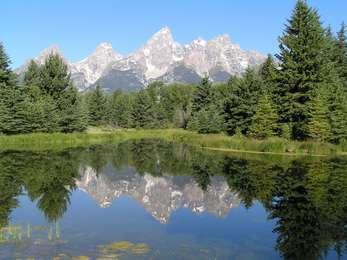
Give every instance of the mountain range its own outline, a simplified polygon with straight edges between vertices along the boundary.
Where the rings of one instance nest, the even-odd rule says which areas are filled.
[[[48,55],[52,53],[60,55],[68,65],[73,82],[81,92],[87,90],[98,84],[103,88],[110,91],[118,89],[128,90],[134,90],[144,87],[153,81],[160,80],[166,83],[171,83],[175,82],[184,83],[197,83],[203,76],[207,75],[215,82],[221,82],[225,81],[232,75],[239,75],[244,72],[246,68],[259,66],[265,61],[266,56],[255,51],[246,51],[241,49],[239,45],[232,43],[228,35],[222,35],[207,41],[200,38],[185,45],[180,44],[175,41],[169,28],[164,27],[152,36],[144,45],[134,52],[126,56],[121,55],[114,50],[110,43],[101,43],[92,54],[80,61],[76,62],[71,62],[63,55],[58,46],[52,46],[42,51],[34,60],[39,64],[43,64]],[[18,74],[23,74],[28,65],[28,62],[16,70]]]

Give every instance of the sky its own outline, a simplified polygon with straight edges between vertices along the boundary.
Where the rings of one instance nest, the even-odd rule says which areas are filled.
[[[157,31],[167,25],[171,30],[174,38],[178,43],[186,44],[199,37],[209,39],[222,34],[230,35],[232,42],[239,44],[243,49],[259,51],[263,53],[276,53],[278,45],[278,39],[286,21],[290,16],[295,0],[173,0],[169,1],[157,0],[53,0],[48,1],[40,0],[0,0],[0,41],[4,43],[6,50],[12,61],[12,67],[16,68],[29,59],[36,56],[45,48],[52,45],[58,45],[67,59],[71,61],[77,61],[84,58],[96,49],[98,44],[102,42],[110,42],[116,51],[124,55],[131,53],[142,45]],[[323,23],[332,27],[335,31],[339,29],[342,21],[347,21],[347,0],[308,0],[309,4],[319,10]]]

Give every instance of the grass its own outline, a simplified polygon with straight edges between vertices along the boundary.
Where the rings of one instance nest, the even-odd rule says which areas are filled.
[[[193,132],[180,129],[152,129],[148,130],[140,129],[123,129],[101,128],[91,128],[85,133],[77,133],[67,134],[59,133],[45,134],[41,133],[7,136],[0,136],[0,150],[59,150],[68,148],[89,146],[96,144],[106,144],[123,142],[129,140],[136,140],[150,138],[156,138],[165,140],[169,142],[188,144],[216,151],[229,152],[237,152],[265,154],[301,155],[324,156],[334,154],[343,155],[347,155],[347,144],[339,145],[309,141],[302,142],[285,140],[280,138],[272,138],[264,140],[257,140],[239,136],[229,136],[222,134],[200,134]]]

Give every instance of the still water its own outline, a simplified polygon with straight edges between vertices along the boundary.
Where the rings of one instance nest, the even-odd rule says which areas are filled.
[[[174,145],[155,140],[147,140],[103,146],[96,146],[59,151],[33,152],[3,151],[0,155],[0,259],[244,259],[347,259],[346,245],[347,233],[347,160],[343,158],[291,158],[242,155],[227,155],[194,149],[184,145]]]

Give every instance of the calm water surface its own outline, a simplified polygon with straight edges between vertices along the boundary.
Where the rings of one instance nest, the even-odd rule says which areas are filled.
[[[183,145],[173,145],[154,140],[148,140],[104,146],[96,146],[56,152],[31,152],[3,151],[0,155],[0,259],[282,259],[347,259],[346,245],[347,233],[347,160],[342,158],[292,158],[225,155],[193,149]]]

